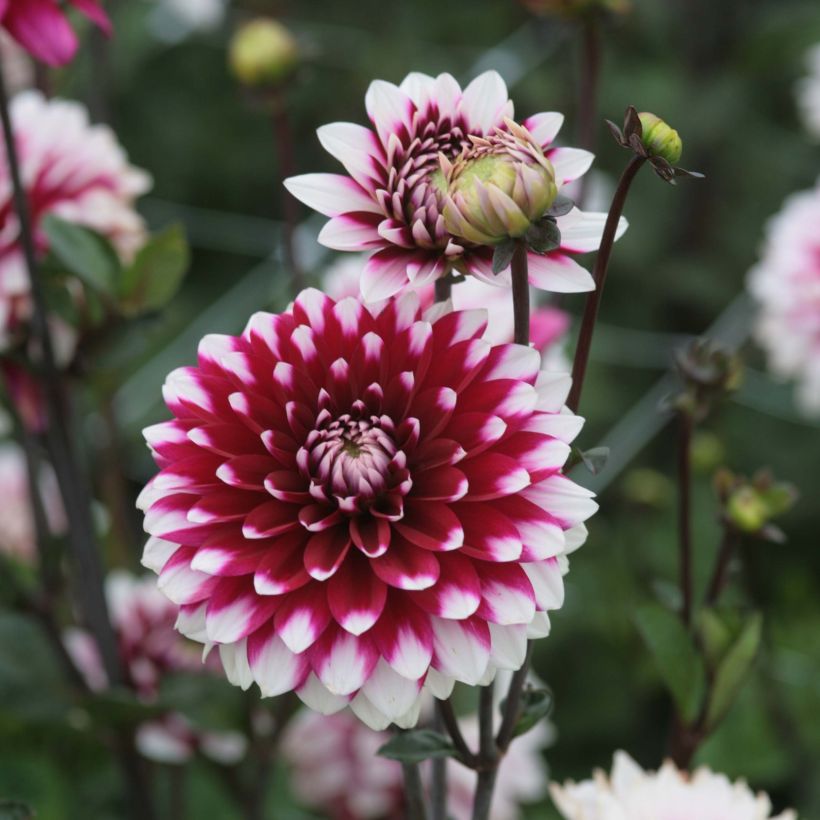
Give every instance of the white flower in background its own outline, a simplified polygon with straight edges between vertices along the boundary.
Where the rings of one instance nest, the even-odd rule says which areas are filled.
[[[150,18],[151,27],[158,38],[167,42],[178,42],[193,34],[215,30],[223,23],[229,0],[154,0],[155,6]]]
[[[203,673],[201,654],[196,647],[177,633],[174,628],[177,610],[157,588],[151,577],[140,578],[120,570],[111,572],[106,579],[105,592],[110,615],[129,680],[141,701],[148,704],[156,701],[163,676],[170,673],[184,671]],[[136,735],[137,748],[147,758],[165,763],[184,763],[198,750],[212,759],[225,764],[235,763],[245,755],[246,741],[242,734],[228,731],[215,732],[199,729],[179,713],[170,712],[139,726]],[[107,686],[107,679],[96,644],[90,634],[80,629],[72,628],[67,630],[64,638],[67,649],[92,691],[103,691]]]
[[[615,753],[611,777],[598,769],[592,779],[577,784],[569,782],[562,786],[554,784],[550,787],[553,799],[564,819],[573,820],[797,820],[794,811],[785,811],[774,818],[771,814],[771,802],[765,793],[754,794],[744,781],[731,782],[726,776],[702,767],[691,774],[679,771],[671,762],[666,762],[659,771],[645,771],[626,753],[620,751]]]
[[[0,517],[0,552],[9,557],[31,565],[36,559],[37,546],[26,461],[23,452],[16,444],[4,443],[0,445],[0,497],[2,501],[2,513]],[[53,535],[63,533],[67,525],[65,515],[55,477],[50,467],[44,464],[40,477],[40,492],[45,514]]]
[[[797,380],[797,400],[807,413],[820,414],[820,237],[820,182],[814,189],[794,194],[787,199],[780,213],[770,220],[760,261],[749,273],[747,286],[758,303],[756,330],[757,341],[767,353],[771,369],[778,377]]]
[[[806,65],[809,73],[798,82],[797,91],[797,100],[805,128],[814,139],[820,140],[820,43],[809,50],[806,56]]]

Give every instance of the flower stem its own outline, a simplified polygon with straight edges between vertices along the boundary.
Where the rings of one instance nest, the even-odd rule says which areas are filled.
[[[426,808],[424,797],[424,792],[418,765],[414,763],[403,763],[402,766],[404,776],[405,790],[405,794],[407,806],[407,816],[408,820],[428,820],[428,814]]]
[[[496,745],[502,753],[506,752],[512,739],[516,724],[520,715],[520,708],[521,698],[529,670],[533,648],[533,643],[529,640],[524,662],[521,668],[514,673],[510,683],[504,712],[502,716],[502,720],[496,740]]]
[[[511,266],[514,325],[514,340],[515,344],[529,345],[530,335],[530,306],[528,273],[527,250],[525,242],[517,241],[514,251]]]
[[[679,419],[678,448],[678,467],[677,471],[678,489],[679,579],[682,600],[681,619],[687,628],[691,628],[693,593],[691,519],[691,443],[693,428],[693,421],[690,414],[682,412]]]
[[[447,820],[447,758],[439,757],[432,760],[431,794],[431,820]],[[440,733],[445,729],[442,715],[440,710],[436,708],[433,715],[433,729]]]
[[[465,740],[459,726],[450,700],[435,700],[437,711],[441,718],[442,722],[459,754],[461,762],[470,768],[475,768],[476,764],[475,756],[470,749]]]
[[[441,302],[446,301],[451,298],[452,292],[452,276],[449,274],[436,280],[434,285],[435,289],[435,302]]]
[[[572,385],[567,403],[570,410],[577,413],[590,353],[593,335],[618,226],[630,187],[635,177],[645,161],[645,158],[635,155],[624,170],[613,198],[605,225],[600,247],[595,262],[593,273],[595,288],[588,294],[584,310],[572,371]]]
[[[474,797],[472,820],[487,820],[489,816],[499,760],[500,760],[494,737],[494,686],[492,683],[479,689],[479,724],[480,742],[478,758],[478,776],[476,790]]]

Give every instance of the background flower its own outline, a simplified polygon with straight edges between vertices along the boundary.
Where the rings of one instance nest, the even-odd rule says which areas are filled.
[[[335,123],[321,127],[317,133],[324,148],[342,163],[350,176],[334,174],[307,174],[286,180],[286,187],[300,200],[331,219],[319,235],[320,242],[336,250],[373,252],[362,274],[361,289],[366,300],[388,298],[409,283],[418,288],[446,274],[453,268],[491,282],[505,282],[509,273],[492,274],[492,250],[453,237],[446,231],[443,214],[444,180],[440,169],[439,154],[452,161],[469,144],[469,134],[483,136],[506,127],[504,120],[514,115],[505,83],[497,72],[488,70],[462,90],[451,74],[442,74],[435,78],[419,73],[409,74],[399,87],[379,79],[370,84],[364,103],[376,131],[351,123]],[[603,214],[585,214],[576,209],[557,220],[562,236],[561,248],[546,255],[529,253],[529,280],[534,287],[561,292],[591,290],[592,278],[572,257],[598,248],[605,218]],[[560,113],[539,113],[523,121],[553,166],[557,189],[586,173],[594,156],[580,149],[556,147],[552,144],[564,120]]]
[[[497,668],[516,669],[523,663],[527,639],[549,633],[548,611],[562,606],[566,553],[584,541],[583,521],[597,509],[590,494],[560,473],[582,421],[562,409],[570,383],[566,375],[541,373],[538,353],[518,345],[491,345],[481,339],[486,323],[485,311],[443,312],[440,306],[423,318],[415,294],[370,307],[350,298],[337,303],[317,291],[303,291],[287,314],[255,314],[241,337],[209,336],[199,345],[199,366],[179,369],[166,380],[164,396],[175,418],[144,431],[161,469],[139,498],[149,539],[142,561],[159,573],[159,587],[182,608],[178,628],[193,639],[218,644],[228,679],[246,688],[255,680],[265,696],[295,690],[310,707],[329,714],[349,705],[372,728],[415,724],[423,688],[445,698],[457,679],[471,685],[492,679]]]
[[[820,181],[814,189],[793,195],[787,199],[780,213],[769,221],[760,262],[749,272],[748,287],[758,303],[756,338],[767,354],[771,368],[780,377],[797,379],[797,400],[808,413],[820,414],[820,249],[817,227],[820,216]]]
[[[598,770],[592,779],[577,784],[567,783],[563,787],[553,784],[551,790],[554,801],[566,820],[676,820],[689,817],[704,820],[797,820],[794,812],[786,811],[773,818],[769,797],[762,793],[755,795],[743,780],[733,783],[723,775],[701,768],[691,774],[677,770],[669,761],[658,772],[646,772],[624,752],[615,752],[611,777]]]

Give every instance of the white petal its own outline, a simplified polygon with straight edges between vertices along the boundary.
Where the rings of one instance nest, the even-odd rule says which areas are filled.
[[[370,85],[366,93],[365,100],[366,109],[371,120],[374,124],[382,144],[386,146],[391,135],[399,132],[404,128],[408,134],[412,133],[412,122],[415,105],[407,94],[391,83],[380,80],[374,80]]]
[[[374,706],[368,698],[360,691],[353,699],[350,703],[350,707],[354,714],[366,725],[371,729],[375,731],[384,731],[392,722],[390,718]]]
[[[316,132],[323,148],[343,164],[345,168],[356,181],[366,189],[371,189],[374,181],[378,180],[377,158],[381,152],[375,136],[371,130],[355,123],[337,122],[320,127]]]
[[[597,502],[593,501],[594,493],[584,488],[562,475],[553,475],[543,481],[529,486],[522,491],[522,496],[551,514],[556,519],[563,522],[568,528],[588,519],[598,508]]]
[[[560,293],[572,293],[589,291],[594,289],[594,281],[589,272],[571,258],[560,252],[544,255],[528,252],[528,273],[530,285],[538,289]]]
[[[564,587],[562,575],[557,562],[550,560],[541,562],[521,564],[533,585],[539,611],[552,611],[562,607],[564,600]]]
[[[528,626],[524,625],[501,626],[490,622],[489,626],[492,640],[491,653],[491,663],[499,668],[514,671],[518,669],[523,665],[526,655]]]
[[[226,676],[231,683],[245,690],[249,688],[253,682],[253,676],[247,658],[246,638],[234,644],[223,644],[219,646],[220,657]]]
[[[362,690],[374,707],[386,715],[391,721],[395,721],[410,710],[419,696],[422,684],[418,681],[411,681],[393,671],[384,659],[380,659],[376,667],[362,688]]]
[[[145,544],[141,561],[142,565],[147,568],[158,574],[161,572],[165,564],[173,554],[179,547],[179,545],[151,536]]]
[[[429,671],[425,681],[425,690],[429,691],[434,697],[441,700],[445,700],[450,697],[454,688],[456,682],[454,678],[444,675],[431,668]]]
[[[571,377],[567,374],[543,371],[539,373],[535,386],[538,397],[536,409],[548,413],[559,413],[567,400],[572,383]]]
[[[208,642],[205,623],[205,618],[207,603],[203,602],[200,606],[193,610],[185,609],[179,611],[175,624],[175,628],[183,635],[189,639],[204,643]]]
[[[560,130],[564,122],[564,115],[558,112],[542,112],[526,119],[523,124],[531,133],[537,142],[544,148],[552,143]]]
[[[471,131],[476,131],[483,134],[489,133],[494,127],[502,124],[504,117],[513,117],[513,110],[504,81],[496,71],[487,71],[475,78],[464,91],[461,105],[461,109]]]
[[[262,697],[268,697],[277,696],[293,689],[303,678],[304,659],[290,651],[278,635],[271,635],[253,657],[250,665],[253,676],[260,689]]]
[[[381,210],[375,200],[358,184],[351,178],[336,174],[314,173],[289,178],[284,181],[285,188],[299,200],[320,213],[330,217],[350,212],[361,211],[380,214]]]
[[[594,160],[594,154],[582,149],[561,147],[548,153],[548,157],[554,168],[557,182],[561,185],[578,178],[588,171]]]
[[[303,685],[297,691],[298,697],[311,709],[325,715],[334,714],[348,705],[348,698],[332,694],[328,690],[319,680],[314,673],[311,673]]]
[[[550,634],[551,628],[551,624],[547,613],[543,612],[536,612],[535,616],[527,628],[527,639],[538,639],[546,637]]]
[[[561,233],[561,249],[575,253],[584,253],[598,250],[607,217],[607,213],[582,212],[576,208],[564,216],[558,218],[557,223]],[[628,221],[621,216],[616,233],[616,240],[622,237],[628,227]]]
[[[433,627],[435,652],[433,664],[438,671],[470,685],[476,685],[486,672],[489,659],[489,648],[471,632],[466,629],[460,622],[443,619],[433,616],[431,622]]]

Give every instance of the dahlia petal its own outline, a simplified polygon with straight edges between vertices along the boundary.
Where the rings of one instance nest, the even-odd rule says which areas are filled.
[[[565,533],[550,514],[537,505],[519,496],[510,496],[493,502],[497,511],[504,514],[513,524],[523,544],[523,548],[518,558],[523,561],[539,561],[561,554],[565,549]]]
[[[554,140],[563,125],[564,119],[564,115],[557,112],[544,112],[532,116],[524,120],[523,124],[530,132],[535,140],[542,148],[546,149]]]
[[[469,483],[469,495],[466,500],[473,502],[489,500],[518,493],[531,483],[528,471],[513,459],[496,452],[485,452],[473,458],[466,459],[460,466]]]
[[[475,455],[485,450],[500,440],[507,430],[507,424],[501,417],[492,414],[475,412],[455,413],[445,432],[446,435],[456,438],[466,454]]]
[[[319,141],[323,148],[343,165],[350,175],[366,190],[371,190],[384,174],[384,152],[372,130],[356,124],[344,122],[337,122],[322,126],[316,131]]]
[[[193,448],[193,454],[173,461],[154,477],[151,483],[152,487],[166,491],[171,490],[193,490],[197,488],[210,485],[218,487],[216,479],[216,471],[223,460],[210,453],[203,453]]]
[[[374,80],[370,85],[365,96],[365,106],[369,117],[373,123],[383,146],[387,146],[391,135],[395,134],[408,137],[413,133],[412,122],[416,108],[409,96],[391,83],[380,80]]]
[[[380,518],[374,518],[366,516],[350,520],[350,534],[354,544],[366,555],[371,558],[377,558],[387,552],[391,538],[391,527],[388,521]]]
[[[370,633],[380,654],[397,673],[411,680],[417,680],[423,677],[430,665],[433,654],[433,632],[429,616],[406,597],[401,598],[391,593],[381,617]]]
[[[365,212],[381,214],[381,210],[372,196],[354,180],[343,175],[324,173],[313,173],[288,178],[283,183],[286,189],[297,199],[309,207],[326,216],[333,217],[350,212]]]
[[[197,551],[191,562],[191,569],[212,575],[229,576],[252,575],[267,556],[271,547],[270,542],[251,542],[250,546],[243,544],[238,546],[231,543],[223,543],[222,537],[216,537],[211,541],[206,541]]]
[[[331,694],[343,696],[350,695],[359,690],[371,674],[379,658],[378,654],[372,640],[367,636],[355,636],[336,626],[331,624],[310,650],[310,662],[314,672]]]
[[[577,549],[584,544],[588,535],[587,527],[583,524],[579,524],[570,528],[564,533],[566,541],[564,553],[569,554]]]
[[[558,609],[564,604],[564,586],[561,571],[555,558],[545,561],[521,564],[530,581],[535,595],[537,610],[545,612]]]
[[[226,381],[222,379],[203,375],[193,367],[182,367],[175,370],[167,377],[162,389],[164,400],[173,413],[179,418],[202,419],[206,421],[230,421],[230,414],[225,395]]]
[[[112,25],[108,16],[96,0],[70,0],[71,4],[102,30],[106,35],[111,36],[112,32]]]
[[[457,549],[464,544],[464,532],[461,521],[447,504],[433,501],[426,501],[422,503],[415,502],[405,507],[405,516],[394,524],[394,529],[415,546],[438,552],[444,552]]]
[[[35,58],[49,65],[57,67],[70,62],[77,50],[78,39],[61,9],[50,0],[27,0],[27,2],[11,3],[3,18],[3,27]]]
[[[367,727],[376,732],[382,732],[390,726],[391,722],[390,718],[386,715],[371,702],[361,690],[360,690],[350,702],[349,706],[351,710]]]
[[[438,469],[422,472],[415,476],[413,487],[413,497],[421,500],[453,502],[463,498],[468,491],[468,485],[467,478],[461,470],[451,467],[442,467]]]
[[[306,570],[311,577],[319,581],[324,581],[334,576],[347,555],[351,542],[347,532],[347,528],[343,525],[338,527],[326,529],[311,536],[307,543],[304,555],[304,562]]]
[[[521,668],[526,657],[528,634],[528,625],[522,624],[508,625],[504,626],[491,622],[489,626],[491,635],[491,654],[490,659],[492,664],[499,669],[515,671]]]
[[[324,246],[334,250],[345,251],[361,251],[373,249],[384,245],[384,241],[377,230],[378,225],[381,220],[379,216],[360,212],[352,212],[333,217],[323,227],[318,236],[318,241]]]
[[[595,286],[592,276],[581,266],[571,258],[557,250],[547,254],[537,254],[530,251],[528,255],[528,275],[530,284],[534,287],[543,290],[560,293],[573,293],[593,290]]]
[[[223,334],[208,334],[200,340],[197,349],[197,358],[199,369],[205,374],[219,378],[224,375],[221,363],[222,359],[229,354],[243,351],[243,342],[239,338]]]
[[[362,692],[377,710],[381,712],[392,721],[399,719],[411,709],[418,698],[422,684],[421,680],[412,681],[396,673],[383,659],[380,659],[362,688]]]
[[[261,454],[263,451],[259,437],[254,434],[242,425],[234,423],[229,424],[213,424],[192,428],[186,433],[189,440],[197,446],[216,454],[228,457],[239,455]]]
[[[259,686],[262,697],[273,697],[298,688],[303,685],[309,671],[307,655],[294,653],[290,650],[276,633],[272,624],[266,624],[247,638],[247,654],[250,668],[254,679]]]
[[[550,436],[570,444],[578,435],[583,427],[584,419],[568,412],[544,413],[533,416],[520,427],[521,432],[532,432]]]
[[[310,709],[324,715],[334,714],[347,706],[349,698],[333,694],[321,683],[314,672],[310,672],[302,685],[297,691],[297,695]]]
[[[505,344],[492,347],[487,358],[481,375],[485,380],[490,381],[496,379],[516,379],[529,382],[534,384],[541,367],[541,358],[539,352],[532,348],[516,344]]]
[[[572,383],[571,377],[564,373],[542,371],[536,383],[537,399],[536,409],[546,413],[560,413],[567,399]]]
[[[478,615],[490,622],[505,626],[530,622],[536,610],[535,595],[527,573],[516,563],[498,563],[489,565],[478,561],[476,566],[481,582],[481,604],[478,610]]]
[[[253,684],[253,676],[247,658],[247,643],[245,638],[238,642],[219,645],[219,654],[222,665],[229,682],[239,687],[243,690],[247,690]]]
[[[164,566],[174,553],[180,547],[177,544],[158,538],[151,536],[146,542],[141,560],[142,565],[156,573],[160,574]]]
[[[527,638],[531,640],[547,637],[551,631],[551,624],[547,613],[538,611],[535,615],[532,621],[527,627]]]
[[[563,147],[559,147],[546,153],[554,168],[556,180],[560,186],[581,177],[588,171],[594,160],[594,154],[582,149]]]
[[[331,614],[326,602],[325,592],[321,585],[311,581],[309,585],[288,596],[274,614],[274,623],[277,634],[291,651],[298,654],[303,652],[313,645],[326,630],[331,622]]]
[[[142,433],[149,447],[154,454],[165,460],[173,461],[190,457],[193,453],[188,436],[189,424],[175,420],[160,423],[144,428]]]
[[[206,612],[206,631],[208,640],[218,643],[232,643],[246,637],[270,619],[280,604],[280,599],[260,597],[256,594],[249,578],[247,576],[238,578],[223,578],[214,588],[208,600]]]
[[[385,606],[387,595],[387,586],[370,572],[366,560],[355,561],[352,555],[331,579],[327,588],[327,599],[330,610],[337,623],[346,631],[354,635],[360,635],[369,630],[381,616]]]
[[[561,236],[561,250],[572,253],[584,253],[598,250],[600,244],[608,214],[604,213],[583,212],[575,208],[569,213],[557,220]],[[615,239],[620,239],[628,227],[628,222],[622,217],[619,222]]]
[[[514,460],[529,472],[534,481],[539,480],[547,475],[560,469],[565,463],[571,451],[569,444],[559,440],[536,433],[526,432],[518,432],[504,440],[502,447],[504,454]]]
[[[598,508],[597,502],[593,501],[594,493],[573,482],[564,476],[556,474],[521,491],[523,497],[550,513],[568,528],[584,521],[592,515]]]
[[[433,323],[435,351],[434,356],[441,354],[449,348],[463,341],[481,338],[487,329],[488,319],[488,312],[484,309],[470,309],[472,310],[455,311],[447,313]]]
[[[491,641],[489,628],[486,622],[475,616],[469,619],[457,621],[438,618],[432,615],[431,620],[434,636],[434,653],[433,666],[439,672],[469,685],[477,685],[486,672],[489,661]]]
[[[466,387],[480,372],[490,356],[492,348],[486,341],[479,339],[471,339],[453,344],[448,350],[446,356],[435,357],[432,362],[425,382],[430,385],[444,385],[456,391],[463,391]]]
[[[205,615],[207,607],[207,603],[203,603],[191,605],[184,605],[180,607],[174,628],[187,638],[203,643],[208,643],[205,622]]]
[[[471,131],[483,134],[489,134],[494,127],[501,126],[505,117],[511,118],[513,114],[513,103],[509,100],[507,88],[501,76],[495,71],[486,71],[477,77],[464,89],[461,105],[461,109]]]
[[[527,383],[504,379],[498,379],[491,382],[473,383],[459,398],[460,409],[469,412],[481,412],[499,416],[506,422],[529,417],[536,405],[538,395],[535,388]]]
[[[338,509],[333,509],[323,504],[314,504],[300,508],[298,515],[298,519],[302,526],[310,532],[320,532],[334,526],[342,520],[342,515]]]
[[[263,359],[270,358],[271,364],[275,360],[282,360],[290,349],[289,340],[295,326],[294,318],[288,313],[275,315],[260,311],[251,316],[246,325],[242,337],[250,344],[253,351]]]
[[[464,528],[464,546],[461,550],[467,555],[485,561],[500,562],[517,560],[520,556],[523,548],[521,535],[510,519],[497,509],[497,503],[475,505],[463,502],[453,506]]]
[[[411,544],[398,534],[394,534],[390,548],[384,555],[371,560],[370,565],[373,571],[379,578],[392,587],[408,590],[420,590],[429,588],[437,581],[439,574],[439,562],[429,550],[419,548]]]
[[[431,667],[425,681],[425,689],[430,692],[432,696],[440,700],[447,700],[452,694],[456,682],[455,678],[441,674],[435,669]]]
[[[318,334],[324,332],[328,320],[332,314],[335,302],[323,292],[316,288],[305,288],[297,296],[291,308],[294,319],[298,325],[307,325]]]
[[[450,553],[439,556],[440,572],[439,579],[433,587],[412,594],[413,601],[432,615],[455,620],[462,620],[473,615],[481,604],[481,584],[473,562],[457,553]]]
[[[413,259],[413,255],[402,249],[389,248],[378,251],[369,258],[363,270],[361,281],[361,293],[366,302],[373,302],[391,297],[397,293],[408,284],[407,267],[409,261]]]
[[[466,456],[467,452],[460,442],[449,438],[438,438],[422,442],[420,442],[413,455],[413,463],[419,472],[446,465],[458,463]],[[464,418],[465,414],[456,418]]]
[[[219,579],[191,569],[190,562],[194,553],[193,548],[180,547],[165,564],[158,578],[158,587],[172,602],[178,605],[197,603],[206,599],[218,583]]]
[[[256,493],[250,493],[237,490],[225,489],[226,490],[212,492],[196,501],[188,510],[187,517],[190,522],[198,524],[208,524],[219,523],[244,518],[260,498]]]
[[[418,419],[423,435],[427,438],[435,437],[447,424],[456,406],[458,397],[456,391],[449,387],[432,387],[416,395],[414,403],[414,415]]]
[[[243,537],[250,539],[268,538],[288,531],[298,526],[295,506],[286,504],[277,500],[263,502],[251,510],[246,517],[242,526]]]

